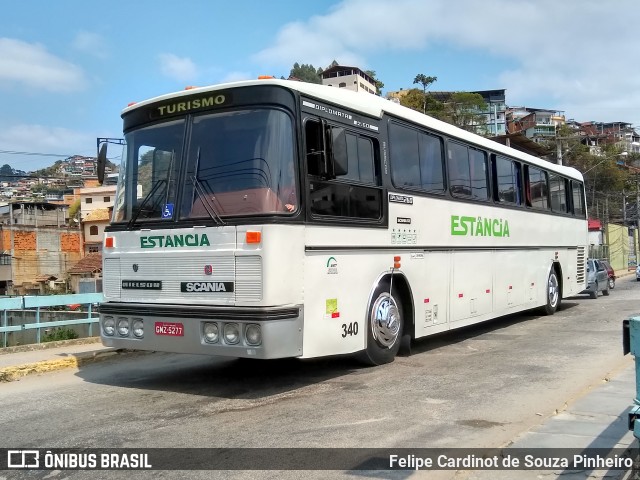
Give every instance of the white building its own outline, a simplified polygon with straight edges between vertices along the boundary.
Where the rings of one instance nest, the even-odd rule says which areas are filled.
[[[376,94],[377,90],[375,84],[374,79],[356,67],[335,65],[322,72],[322,83],[325,85],[356,91],[361,91]]]
[[[105,208],[101,208],[94,210],[86,216],[82,223],[84,242],[84,254],[97,253],[102,252],[102,247],[105,227],[109,225],[110,219],[110,210]]]
[[[81,204],[81,221],[84,221],[89,214],[94,211],[100,209],[107,209],[114,205],[116,187],[114,184],[109,186],[83,188],[79,189],[79,193]]]

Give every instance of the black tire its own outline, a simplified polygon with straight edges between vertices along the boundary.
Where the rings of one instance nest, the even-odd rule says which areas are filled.
[[[556,312],[560,305],[561,301],[561,295],[560,288],[556,271],[552,269],[549,275],[547,285],[546,304],[544,308],[544,313],[547,315],[552,315]]]
[[[590,292],[590,296],[592,299],[596,299],[598,295],[598,284],[596,280],[594,291]]]
[[[614,289],[615,287],[615,279],[613,278],[609,278],[608,282],[609,284],[609,289]]]
[[[389,293],[389,283],[382,283],[374,291],[371,302],[368,308],[366,347],[358,356],[359,360],[368,365],[380,365],[392,362],[396,356],[400,347],[404,323],[402,306],[397,291]]]
[[[609,287],[607,287],[607,289],[602,291],[603,296],[609,296]]]

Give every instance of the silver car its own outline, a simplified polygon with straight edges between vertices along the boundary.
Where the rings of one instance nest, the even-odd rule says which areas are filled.
[[[586,289],[580,293],[588,293],[591,298],[597,298],[599,290],[603,295],[608,296],[609,294],[608,272],[604,265],[598,260],[594,259],[587,259],[587,277],[588,285]]]

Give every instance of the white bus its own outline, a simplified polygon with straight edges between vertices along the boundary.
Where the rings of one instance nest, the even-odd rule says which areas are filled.
[[[308,83],[269,79],[190,89],[134,104],[123,111],[125,142],[112,221],[105,234],[103,280],[105,302],[100,305],[101,339],[107,347],[265,359],[357,354],[368,364],[382,364],[395,359],[400,343],[537,307],[552,315],[563,299],[586,289],[587,225],[583,178],[575,169],[555,165],[436,120],[376,96]]]

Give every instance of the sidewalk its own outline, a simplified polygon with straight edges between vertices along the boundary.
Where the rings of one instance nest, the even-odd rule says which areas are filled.
[[[637,441],[628,427],[628,413],[635,397],[635,368],[631,356],[629,364],[601,384],[595,386],[561,412],[549,418],[542,424],[524,433],[514,440],[508,447],[515,449],[559,449],[568,448],[581,450],[588,449],[604,449],[603,452],[618,449],[637,448]],[[543,478],[561,478],[565,480],[592,479],[630,480],[637,477],[633,476],[631,471],[615,470],[580,470],[559,468],[554,470],[500,471],[477,471],[470,474],[468,480],[531,480]]]
[[[27,375],[47,372],[69,368],[75,368],[111,357],[118,354],[118,349],[104,347],[100,342],[98,336],[74,341],[64,341],[0,349],[0,383],[17,380]]]
[[[637,446],[637,442],[627,425],[627,414],[631,407],[635,396],[635,371],[633,357],[629,356],[629,362],[619,371],[613,373],[609,379],[593,387],[564,410],[549,418],[543,423],[520,435],[508,448],[569,448],[584,449],[588,448],[623,449]],[[78,342],[59,342],[48,348],[48,344],[0,349],[0,389],[3,382],[19,380],[23,376],[68,368],[74,368],[112,357],[122,352],[116,349],[104,347],[96,337]],[[597,470],[589,471],[493,471],[471,471],[468,480],[498,480],[557,478],[570,480],[590,478],[629,479],[631,473],[618,470],[602,471]]]

